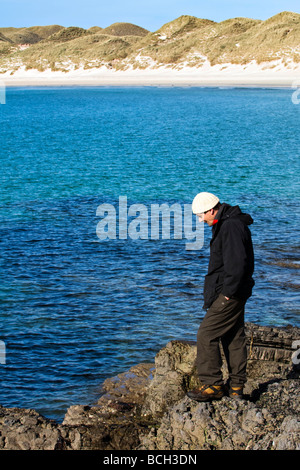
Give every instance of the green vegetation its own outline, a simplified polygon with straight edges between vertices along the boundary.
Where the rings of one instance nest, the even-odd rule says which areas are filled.
[[[27,28],[0,28],[0,71],[15,70],[23,64],[26,68],[61,70],[67,71],[71,67],[99,67],[104,65],[123,70],[130,65],[136,68],[165,65],[179,67],[185,64],[200,68],[206,59],[213,65],[231,63],[246,64],[252,61],[259,63],[280,59],[287,61],[300,62],[300,14],[289,12],[283,12],[264,21],[246,18],[234,18],[218,23],[208,20],[184,15],[164,25],[155,32],[150,32],[139,26],[128,23],[115,23],[104,29],[96,25],[86,30],[75,26],[66,28],[60,25],[42,26],[35,26]]]
[[[45,43],[51,42],[62,43],[76,39],[79,37],[85,36],[93,33],[89,31],[82,28],[76,27],[67,27],[69,28],[64,28],[45,38],[43,41]]]
[[[18,44],[34,44],[48,37],[64,28],[63,26],[55,25],[51,25],[47,26],[35,26],[27,28],[26,27],[22,28],[15,28],[11,27],[7,28],[0,28],[0,33],[8,40],[13,43]]]
[[[102,30],[102,33],[109,35],[116,36],[137,36],[142,37],[146,36],[149,32],[149,31],[136,25],[135,25],[128,23],[115,23],[110,26]]]

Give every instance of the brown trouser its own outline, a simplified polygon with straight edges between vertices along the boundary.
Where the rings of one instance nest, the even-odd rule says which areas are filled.
[[[233,299],[227,300],[221,293],[208,310],[199,328],[197,338],[197,368],[200,380],[203,384],[214,385],[223,385],[223,379],[221,369],[222,364],[219,341],[221,340],[228,367],[230,383],[231,386],[238,386],[243,385],[246,381],[246,373],[247,357],[246,340],[244,330],[244,316],[245,300]]]

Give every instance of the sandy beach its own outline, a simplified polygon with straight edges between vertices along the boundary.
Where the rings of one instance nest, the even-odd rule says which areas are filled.
[[[285,67],[281,60],[259,65],[255,62],[245,65],[224,64],[213,66],[206,64],[200,68],[191,68],[184,65],[174,68],[163,66],[158,68],[150,67],[143,69],[135,69],[131,68],[121,71],[106,67],[85,69],[83,67],[75,69],[71,66],[68,71],[54,71],[48,70],[41,72],[33,69],[25,71],[25,67],[21,67],[13,73],[9,71],[0,75],[0,82],[7,87],[18,86],[134,86],[230,86],[253,87],[295,87],[300,85],[300,64],[291,62]]]

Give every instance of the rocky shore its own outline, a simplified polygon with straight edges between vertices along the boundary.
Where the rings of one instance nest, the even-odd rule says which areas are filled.
[[[58,423],[42,416],[34,410],[0,407],[0,449],[5,450],[155,450],[181,451],[210,450],[300,450],[299,393],[300,328],[293,327],[277,328],[261,326],[249,323],[246,326],[248,346],[248,379],[243,400],[237,400],[226,397],[211,403],[198,403],[186,397],[186,391],[198,384],[195,367],[196,347],[195,343],[177,340],[169,342],[156,356],[153,364],[145,363],[136,365],[127,371],[103,382],[103,394],[95,406],[79,405],[69,407],[62,423]],[[224,363],[223,372],[226,380],[227,371]]]

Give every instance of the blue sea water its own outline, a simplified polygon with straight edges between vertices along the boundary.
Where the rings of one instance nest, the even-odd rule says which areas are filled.
[[[1,160],[0,230],[1,234],[0,339],[5,347],[5,363],[0,365],[0,404],[6,406],[31,407],[48,417],[61,420],[70,405],[94,403],[100,395],[103,379],[126,370],[136,363],[153,361],[157,351],[172,339],[195,340],[199,324],[205,313],[202,308],[202,290],[208,262],[210,229],[205,227],[203,249],[187,251],[185,239],[98,239],[96,232],[98,222],[97,207],[105,203],[118,208],[119,196],[127,197],[128,205],[137,204],[189,204],[199,191],[210,191],[219,195],[221,201],[239,205],[253,216],[252,232],[256,259],[255,288],[246,310],[246,321],[275,326],[299,325],[299,198],[299,141],[300,107],[291,101],[292,91],[287,89],[165,87],[80,87],[42,88],[7,88],[6,104],[0,106]]]

